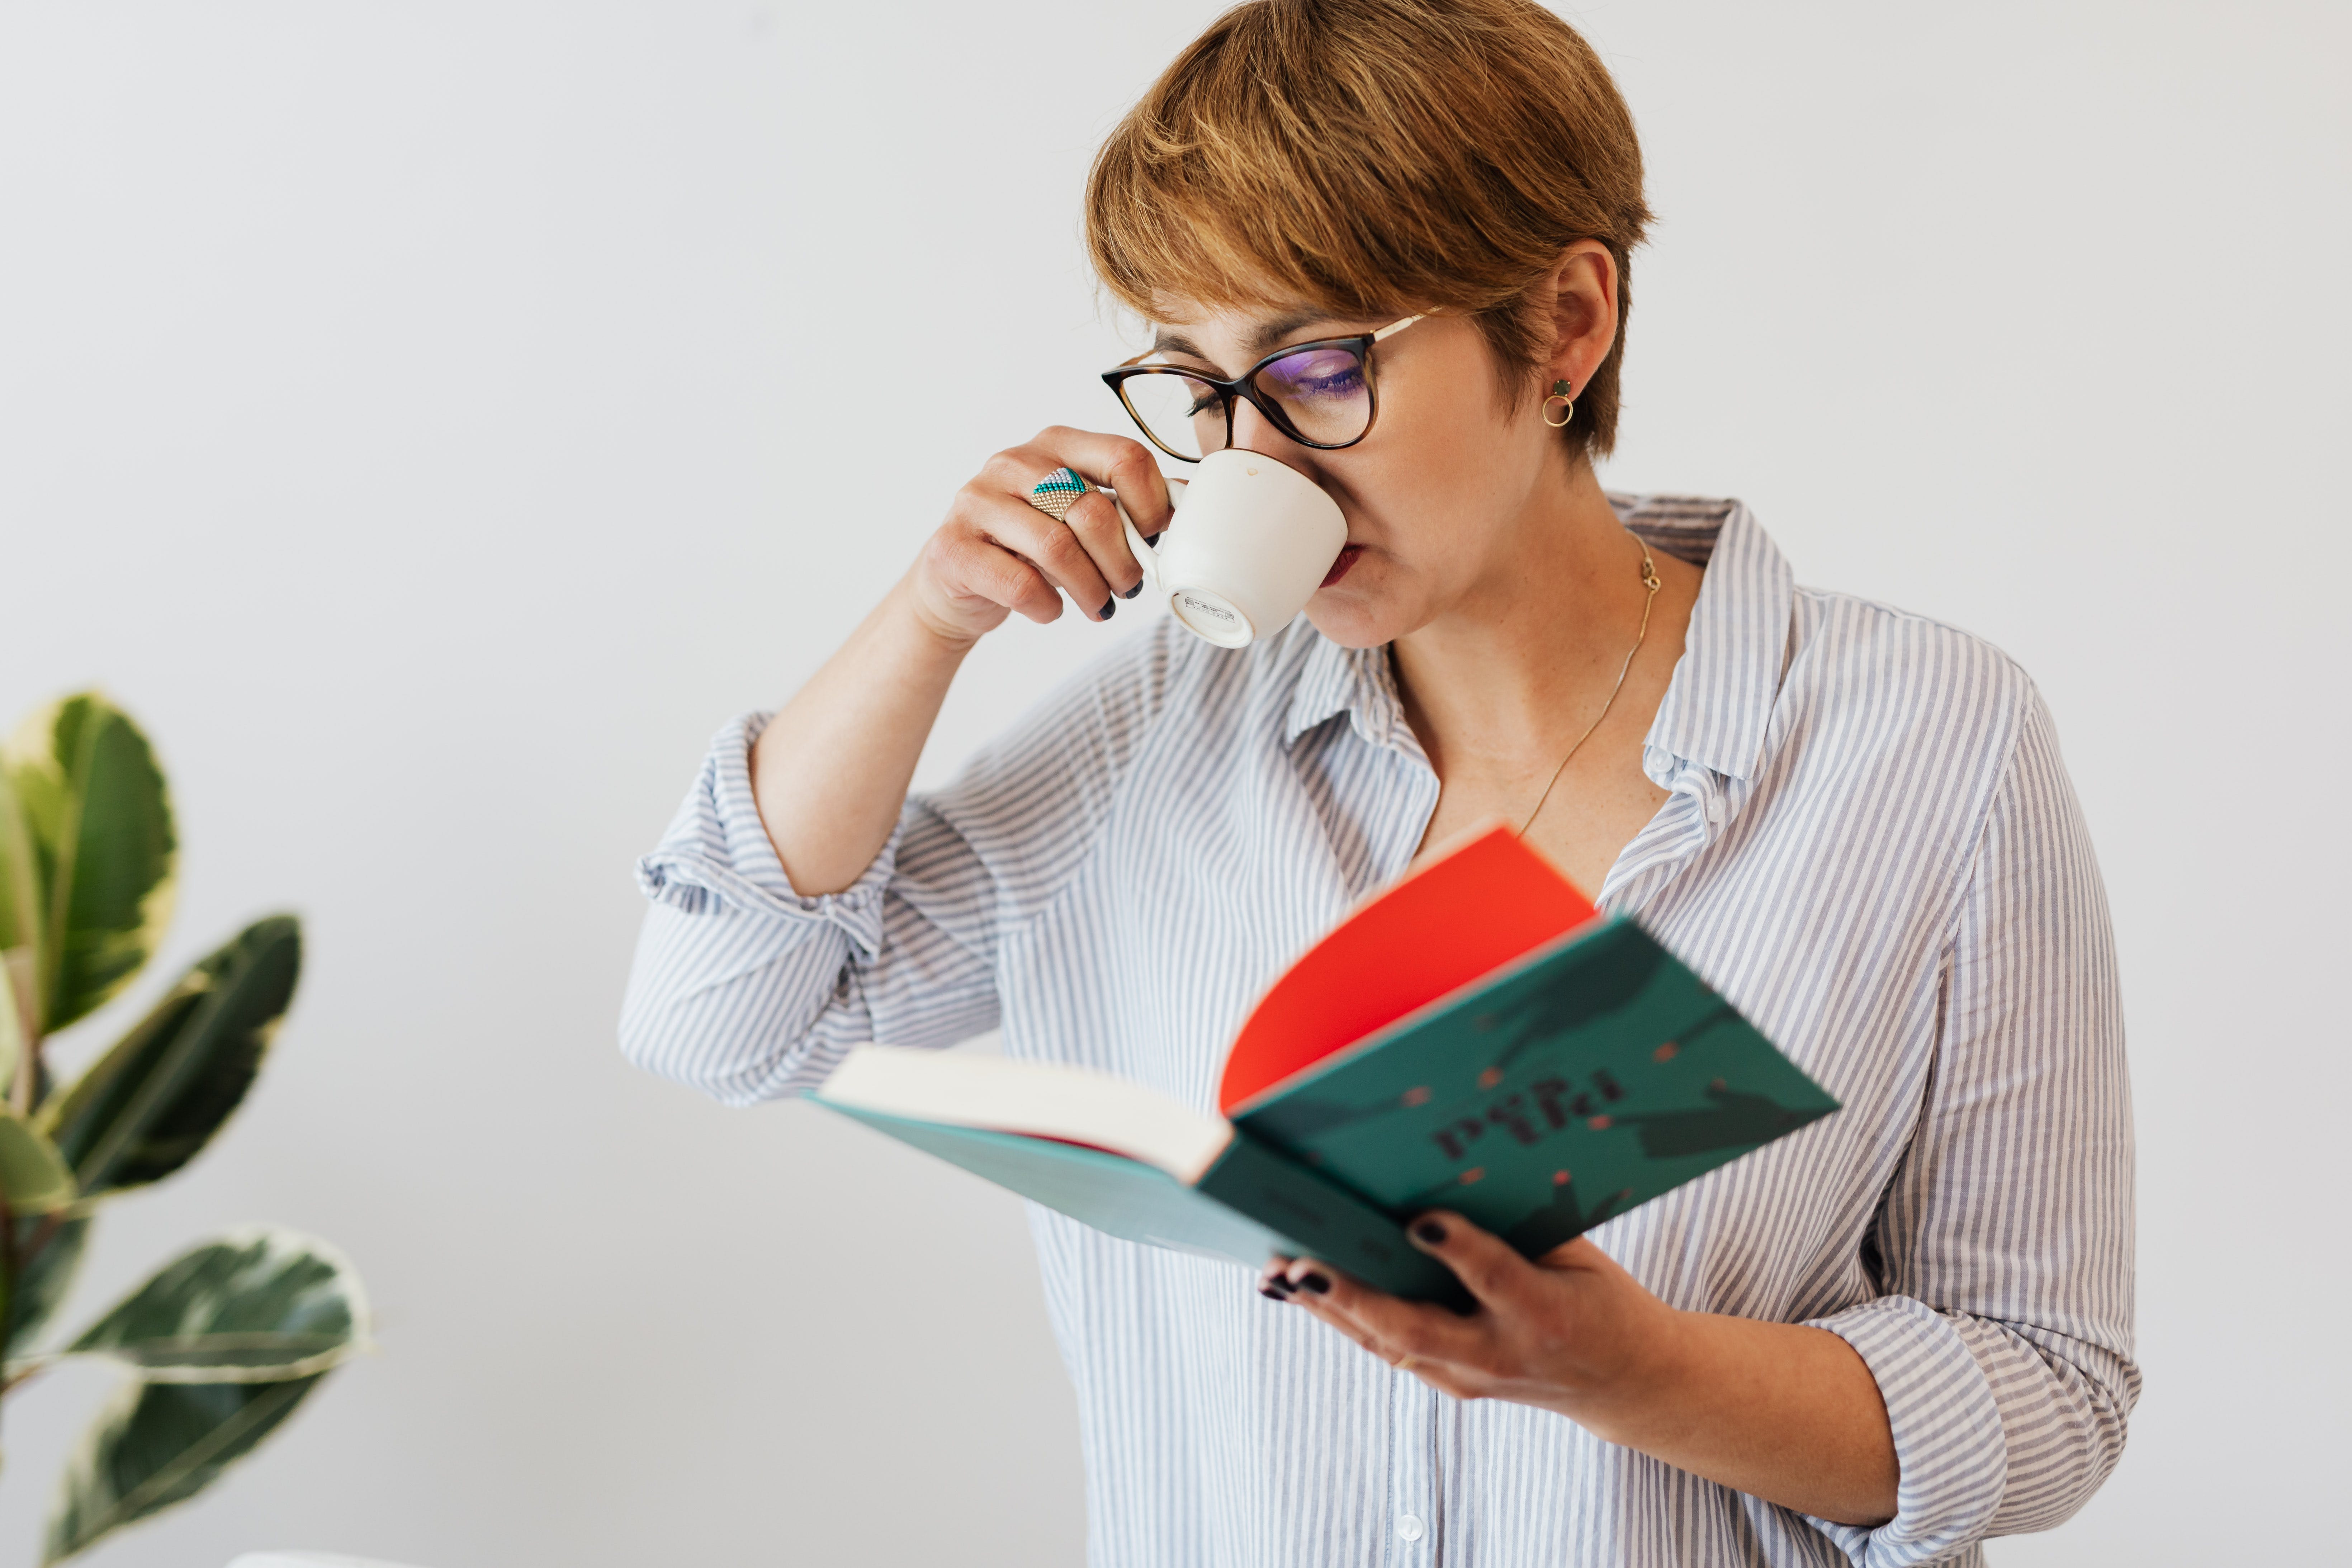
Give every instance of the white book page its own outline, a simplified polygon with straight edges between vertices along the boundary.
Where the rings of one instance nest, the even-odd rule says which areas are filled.
[[[1230,1124],[1124,1079],[1076,1068],[972,1053],[869,1045],[855,1047],[815,1094],[819,1100],[881,1114],[963,1127],[1052,1138],[1103,1148],[1154,1166],[1190,1184],[1205,1171],[1234,1136]]]

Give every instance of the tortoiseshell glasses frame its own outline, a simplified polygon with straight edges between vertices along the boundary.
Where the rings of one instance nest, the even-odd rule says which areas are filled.
[[[1208,452],[1231,447],[1234,400],[1244,399],[1286,437],[1312,449],[1335,450],[1353,446],[1368,436],[1377,416],[1377,389],[1370,355],[1373,346],[1428,317],[1417,313],[1372,331],[1286,345],[1268,353],[1240,376],[1228,380],[1192,367],[1153,361],[1161,351],[1155,348],[1102,374],[1103,379],[1151,444],[1179,461],[1199,462]]]

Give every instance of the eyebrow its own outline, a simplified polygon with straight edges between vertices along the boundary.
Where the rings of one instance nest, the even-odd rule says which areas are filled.
[[[1338,320],[1322,310],[1310,309],[1293,311],[1269,320],[1255,328],[1244,345],[1255,358],[1271,351],[1286,337],[1309,324]],[[1154,334],[1153,353],[1184,353],[1204,361],[1210,357],[1185,335],[1161,328]]]

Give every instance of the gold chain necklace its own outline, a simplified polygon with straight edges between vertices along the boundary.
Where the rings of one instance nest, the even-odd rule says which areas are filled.
[[[1662,584],[1655,572],[1649,546],[1637,535],[1632,535],[1642,551],[1642,580],[1646,591],[1639,632],[1621,668],[1620,673],[1599,715],[1562,758],[1517,836],[1524,838],[1570,761],[1605,721],[1629,673],[1631,665],[1644,641],[1653,605]]]

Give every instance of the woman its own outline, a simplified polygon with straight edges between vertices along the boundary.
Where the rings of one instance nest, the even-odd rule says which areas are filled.
[[[1426,1215],[1412,1231],[1478,1298],[1467,1318],[1378,1295],[1314,1259],[1276,1259],[1255,1292],[1219,1263],[1133,1246],[1033,1210],[1052,1313],[1083,1407],[1095,1561],[1121,1563],[1975,1563],[1981,1539],[2067,1518],[2114,1466],[2138,1383],[2130,1345],[2130,1140],[2115,967],[2098,874],[2039,696],[2005,657],[1953,629],[1843,595],[1796,588],[1774,544],[1738,503],[1605,496],[1591,466],[1614,436],[1630,256],[1647,219],[1632,120],[1602,66],[1572,30],[1524,0],[1257,0],[1229,12],[1184,51],[1101,150],[1087,191],[1087,237],[1100,277],[1158,331],[1122,384],[1145,439],[1055,428],[988,460],[901,583],[782,712],[730,725],[642,880],[653,902],[623,1028],[633,1058],[739,1104],[809,1090],[855,1042],[941,1046],[1001,1025],[1008,1052],[1117,1072],[1208,1107],[1223,1047],[1260,988],[1358,899],[1463,828],[1496,816],[1707,976],[1845,1109],[1529,1263],[1454,1215]],[[918,754],[960,660],[1009,614],[1112,616],[1142,578],[1104,497],[1044,510],[1064,468],[1118,492],[1150,535],[1171,515],[1158,461],[1231,444],[1294,466],[1339,501],[1349,542],[1298,625],[1240,653],[1215,649],[1166,621],[1084,670],[935,796],[907,796]]]

